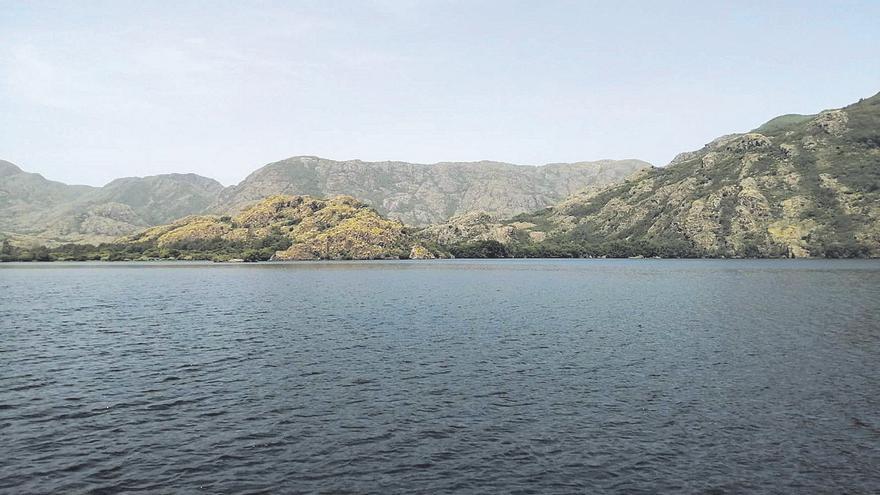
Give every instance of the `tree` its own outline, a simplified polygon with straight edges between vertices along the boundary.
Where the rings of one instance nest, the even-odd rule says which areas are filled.
[[[457,258],[501,258],[508,257],[509,253],[506,247],[500,242],[492,240],[487,240],[483,241],[479,241],[457,244],[450,247],[451,254]]]

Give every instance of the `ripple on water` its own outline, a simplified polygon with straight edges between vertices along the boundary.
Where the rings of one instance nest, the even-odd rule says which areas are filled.
[[[0,493],[213,492],[232,493],[322,492],[541,493],[602,492],[767,492],[880,493],[880,385],[875,376],[880,356],[880,264],[874,262],[511,260],[485,262],[289,264],[215,267],[211,265],[2,265],[3,297],[0,306]]]

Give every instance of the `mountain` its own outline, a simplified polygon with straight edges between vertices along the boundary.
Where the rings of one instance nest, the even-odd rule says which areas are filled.
[[[109,241],[121,236],[155,225],[169,222],[204,210],[206,206],[214,201],[223,187],[218,181],[193,174],[166,174],[154,176],[117,179],[70,204],[55,210],[52,221],[42,235],[79,242]]]
[[[272,194],[305,194],[324,198],[345,193],[376,207],[378,212],[413,226],[421,226],[444,221],[453,216],[478,211],[484,211],[504,216],[510,216],[547,207],[580,190],[618,182],[631,173],[651,165],[639,160],[602,161],[526,166],[495,162],[441,163],[430,165],[395,162],[336,161],[310,156],[300,156],[269,164],[254,172],[238,185],[225,189],[210,211],[230,213]]]
[[[135,177],[116,179],[94,193],[87,200],[93,203],[122,203],[128,205],[145,223],[152,224],[166,223],[196,212],[202,211],[214,202],[219,193],[223,190],[223,186],[215,180],[194,174],[180,174],[176,173],[144,177]]]
[[[243,261],[278,260],[433,258],[447,256],[438,246],[425,246],[416,237],[413,231],[398,221],[384,218],[372,207],[349,196],[339,196],[328,199],[320,199],[307,196],[292,196],[278,195],[264,199],[234,216],[195,215],[120,238],[116,242],[95,246],[83,244],[66,244],[49,249],[45,247],[22,248],[0,239],[0,261],[102,260],[106,261],[164,259],[229,261],[239,259]]]
[[[81,242],[109,242],[121,236],[155,225],[172,221],[181,217],[202,211],[215,201],[223,186],[215,180],[191,174],[169,174],[138,178],[117,179],[103,187],[75,186],[47,180],[38,174],[27,173],[9,162],[0,162],[0,230],[40,243]]]
[[[79,198],[92,192],[95,188],[87,186],[73,186],[49,180],[38,174],[25,172],[12,163],[0,160],[0,231],[5,231],[22,234],[33,230],[34,225],[46,225],[49,221],[48,217],[53,209],[77,200]]]
[[[104,187],[68,186],[26,173],[8,162],[0,162],[0,230],[11,234],[4,247],[26,235],[57,241],[108,240],[191,213],[210,212],[224,216],[187,218],[151,232],[204,235],[213,243],[206,250],[227,253],[246,248],[264,251],[289,242],[277,259],[390,257],[411,255],[435,256],[447,251],[457,256],[482,255],[563,256],[608,255],[747,257],[880,257],[880,93],[846,107],[810,115],[791,114],[777,117],[749,132],[721,136],[696,151],[681,153],[667,167],[655,168],[637,160],[553,164],[535,168],[492,162],[423,165],[395,162],[332,161],[314,157],[296,157],[262,167],[238,185],[224,189],[213,180],[189,174],[117,180]],[[268,225],[255,224],[243,216],[255,202],[259,208],[275,208]],[[296,199],[272,199],[267,206],[259,200],[280,193],[297,193]],[[306,196],[328,197],[341,192],[358,198],[324,200]],[[431,225],[414,233],[400,224]],[[156,238],[156,248],[177,248]],[[569,197],[550,207],[544,207],[565,195]]]
[[[723,136],[696,151],[679,154],[667,167],[646,169],[611,187],[575,194],[554,207],[507,222],[484,221],[483,230],[498,233],[498,227],[513,229],[502,236],[491,236],[493,240],[523,247],[525,252],[603,254],[618,252],[650,255],[838,257],[880,256],[880,93],[846,107],[810,115],[787,115],[772,120],[750,132]],[[456,225],[445,225],[443,232],[455,231]]]
[[[415,244],[401,222],[384,218],[371,207],[349,196],[320,199],[307,196],[276,195],[259,202],[235,216],[191,216],[168,225],[156,227],[121,239],[118,243],[129,251],[154,256],[200,259],[226,259],[236,257],[250,260],[263,259],[288,260],[338,259],[373,259],[409,257],[414,248],[424,256],[434,256],[425,248]]]
[[[381,213],[412,225],[422,225],[445,220],[454,215],[484,210],[508,216],[545,207],[580,189],[608,185],[649,164],[636,160],[585,162],[534,167],[491,162],[421,165],[398,162],[373,163],[357,161],[340,162],[313,157],[297,157],[268,165],[256,171],[239,184],[225,189],[215,180],[192,174],[174,174],[117,179],[102,187],[72,186],[47,180],[38,174],[28,174],[9,162],[0,162],[0,231],[16,239],[27,239],[35,243],[57,244],[67,242],[107,242],[142,229],[171,222],[184,216],[204,213],[235,214],[266,197],[278,194],[294,194],[324,197],[347,194],[372,205]]]

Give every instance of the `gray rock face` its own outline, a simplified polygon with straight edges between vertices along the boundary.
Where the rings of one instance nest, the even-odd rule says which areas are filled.
[[[544,208],[583,188],[616,183],[631,172],[649,165],[637,160],[587,162],[547,165],[539,167],[511,165],[497,162],[418,164],[391,162],[334,161],[313,157],[296,157],[262,167],[236,186],[225,188],[215,180],[193,174],[171,174],[116,179],[103,187],[72,186],[48,180],[37,174],[27,174],[11,163],[0,161],[0,231],[29,237],[40,243],[87,242],[108,242],[151,226],[166,224],[189,215],[204,213],[236,213],[246,207],[275,194],[309,195],[324,198],[348,194],[373,206],[381,213],[410,225],[420,226],[444,221],[458,214],[485,211],[506,216]]]
[[[106,185],[89,200],[94,203],[117,202],[129,205],[146,224],[153,225],[168,223],[184,216],[200,212],[212,204],[223,189],[222,185],[215,180],[194,174],[165,174],[141,178],[137,177],[117,179]]]
[[[880,93],[841,109],[824,111],[816,115],[787,115],[776,118],[749,133],[722,136],[696,151],[679,155],[670,166],[641,173],[601,191],[574,196],[554,207],[524,219],[542,227],[555,242],[620,243],[643,243],[702,256],[880,257]]]
[[[811,127],[821,130],[826,133],[836,137],[842,136],[847,129],[848,117],[845,111],[841,110],[828,110],[820,113],[816,118],[811,121]]]
[[[409,225],[420,226],[442,222],[454,216],[477,211],[507,216],[545,208],[578,191],[588,187],[604,186],[621,181],[627,175],[650,164],[637,160],[605,161],[552,164],[536,167],[493,162],[418,164],[399,162],[334,161],[310,156],[301,156],[270,164],[256,171],[238,185],[226,189],[211,210],[220,213],[234,212],[267,196],[275,194],[306,194],[321,197],[347,194],[369,203],[381,213]]]
[[[502,220],[484,212],[473,212],[453,217],[444,223],[430,226],[421,231],[420,235],[424,238],[442,245],[456,244],[464,242],[483,241],[491,240],[506,243],[510,242],[515,231],[515,227],[503,224]]]
[[[26,173],[6,161],[0,164],[0,230],[25,236],[41,243],[84,242],[106,242],[153,225],[169,222],[178,218],[201,211],[215,201],[223,186],[214,180],[192,174],[170,174],[139,178],[118,179],[103,187],[75,186],[47,180],[38,174]]]

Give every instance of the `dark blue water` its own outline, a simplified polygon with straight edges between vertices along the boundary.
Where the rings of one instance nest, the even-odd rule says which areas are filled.
[[[148,264],[0,264],[0,490],[5,493],[294,493],[298,492],[357,493],[646,493],[667,492],[878,493],[880,484],[880,263],[867,261],[502,260],[470,261],[226,265]]]

